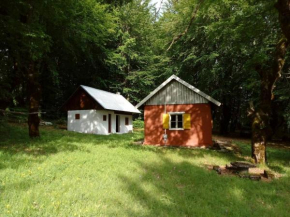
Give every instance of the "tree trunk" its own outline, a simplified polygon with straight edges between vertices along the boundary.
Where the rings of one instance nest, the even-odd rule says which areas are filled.
[[[275,6],[278,11],[279,15],[279,20],[281,28],[281,29],[283,33],[289,42],[290,40],[290,0],[278,0]]]
[[[266,163],[266,153],[267,135],[271,134],[270,118],[271,114],[271,103],[274,98],[273,91],[274,90],[276,81],[281,77],[281,71],[283,67],[286,53],[288,45],[287,39],[283,36],[281,40],[277,43],[276,49],[274,53],[274,60],[271,68],[265,69],[261,67],[257,67],[256,71],[257,70],[260,75],[261,80],[260,89],[260,104],[256,112],[252,105],[249,113],[253,116],[252,129],[252,156],[256,163]]]
[[[278,0],[275,6],[277,8],[279,15],[279,20],[281,28],[283,35],[282,39],[278,43],[274,55],[274,59],[273,64],[271,69],[264,70],[259,67],[258,71],[260,75],[261,79],[261,84],[260,89],[261,93],[260,98],[260,105],[257,112],[253,107],[250,109],[250,113],[253,115],[252,132],[253,133],[252,140],[252,156],[256,163],[266,163],[266,152],[267,136],[270,131],[270,124],[271,106],[271,102],[274,98],[273,93],[277,79],[281,77],[281,71],[284,65],[285,57],[288,46],[288,41],[290,41],[290,0]]]
[[[39,111],[41,94],[41,90],[39,82],[39,73],[35,63],[33,62],[29,65],[28,72],[27,88],[28,96],[28,110],[29,112],[28,117],[29,135],[31,138],[35,137],[39,137],[39,122],[40,124]]]
[[[267,136],[267,132],[270,131],[269,125],[268,120],[269,122],[269,116],[271,112],[265,108],[259,108],[254,114],[252,125],[252,158],[254,159],[256,163],[265,163],[266,161],[266,152]],[[262,86],[261,84],[261,88],[262,90]]]

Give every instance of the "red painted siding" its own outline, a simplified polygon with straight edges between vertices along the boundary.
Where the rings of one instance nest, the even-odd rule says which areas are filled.
[[[191,114],[191,130],[166,130],[168,137],[167,145],[184,146],[207,146],[212,145],[212,122],[211,109],[210,104],[182,104],[178,105],[166,105],[166,112],[183,112]],[[165,132],[162,125],[162,115],[164,112],[164,105],[146,105],[144,109],[145,139],[144,144],[158,145],[164,145],[163,136]]]

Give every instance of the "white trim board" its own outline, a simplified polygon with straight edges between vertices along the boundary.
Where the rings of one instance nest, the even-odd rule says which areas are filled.
[[[221,103],[211,97],[193,86],[181,79],[175,75],[172,75],[165,81],[153,91],[140,102],[134,107],[138,108],[144,104],[146,102],[160,90],[164,87],[171,81],[174,79],[175,80],[187,87],[196,93],[200,95],[216,105],[219,106],[221,105]]]
[[[183,125],[184,125],[184,121],[183,114],[185,114],[185,112],[171,112],[167,113],[169,114],[169,130],[184,130]],[[171,116],[174,115],[182,115],[182,128],[171,128]],[[178,121],[177,119],[176,124]]]

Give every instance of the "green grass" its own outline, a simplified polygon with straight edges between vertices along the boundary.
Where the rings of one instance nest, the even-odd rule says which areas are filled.
[[[252,181],[235,177],[219,176],[216,172],[206,170],[203,164],[226,164],[233,160],[238,160],[244,156],[237,157],[230,153],[222,153],[210,150],[166,148],[134,145],[133,142],[143,138],[143,131],[138,131],[133,134],[104,136],[90,135],[69,132],[48,127],[41,127],[41,138],[30,140],[27,136],[27,130],[26,125],[0,125],[0,216],[289,216],[290,210],[290,150],[268,148],[270,165],[273,169],[283,174],[282,178],[269,183]],[[247,144],[239,143],[244,155],[249,155],[251,147]]]

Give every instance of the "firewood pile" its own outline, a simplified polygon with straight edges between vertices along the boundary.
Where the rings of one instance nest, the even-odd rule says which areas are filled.
[[[257,167],[256,165],[246,161],[234,161],[236,162],[232,162],[228,165],[223,166],[215,165],[206,165],[208,169],[217,171],[219,175],[232,175],[237,176],[241,178],[244,178],[258,181],[260,180],[265,181],[269,181],[275,178],[279,178],[281,176],[278,174],[274,173],[271,171],[262,169]],[[221,152],[232,152],[236,154],[240,154],[242,152],[241,151],[237,145],[231,143],[233,142],[229,140],[224,141],[222,140],[215,140],[214,142],[213,140],[213,145],[211,149]]]
[[[257,181],[261,180],[265,181],[269,181],[275,178],[277,178],[277,175],[270,171],[259,168],[256,165],[249,162],[243,161],[234,161],[236,162],[231,162],[229,165],[221,166],[216,165],[212,166],[207,166],[208,169],[211,169],[216,171],[221,175],[232,175],[237,176],[241,178],[244,178],[253,180]]]

